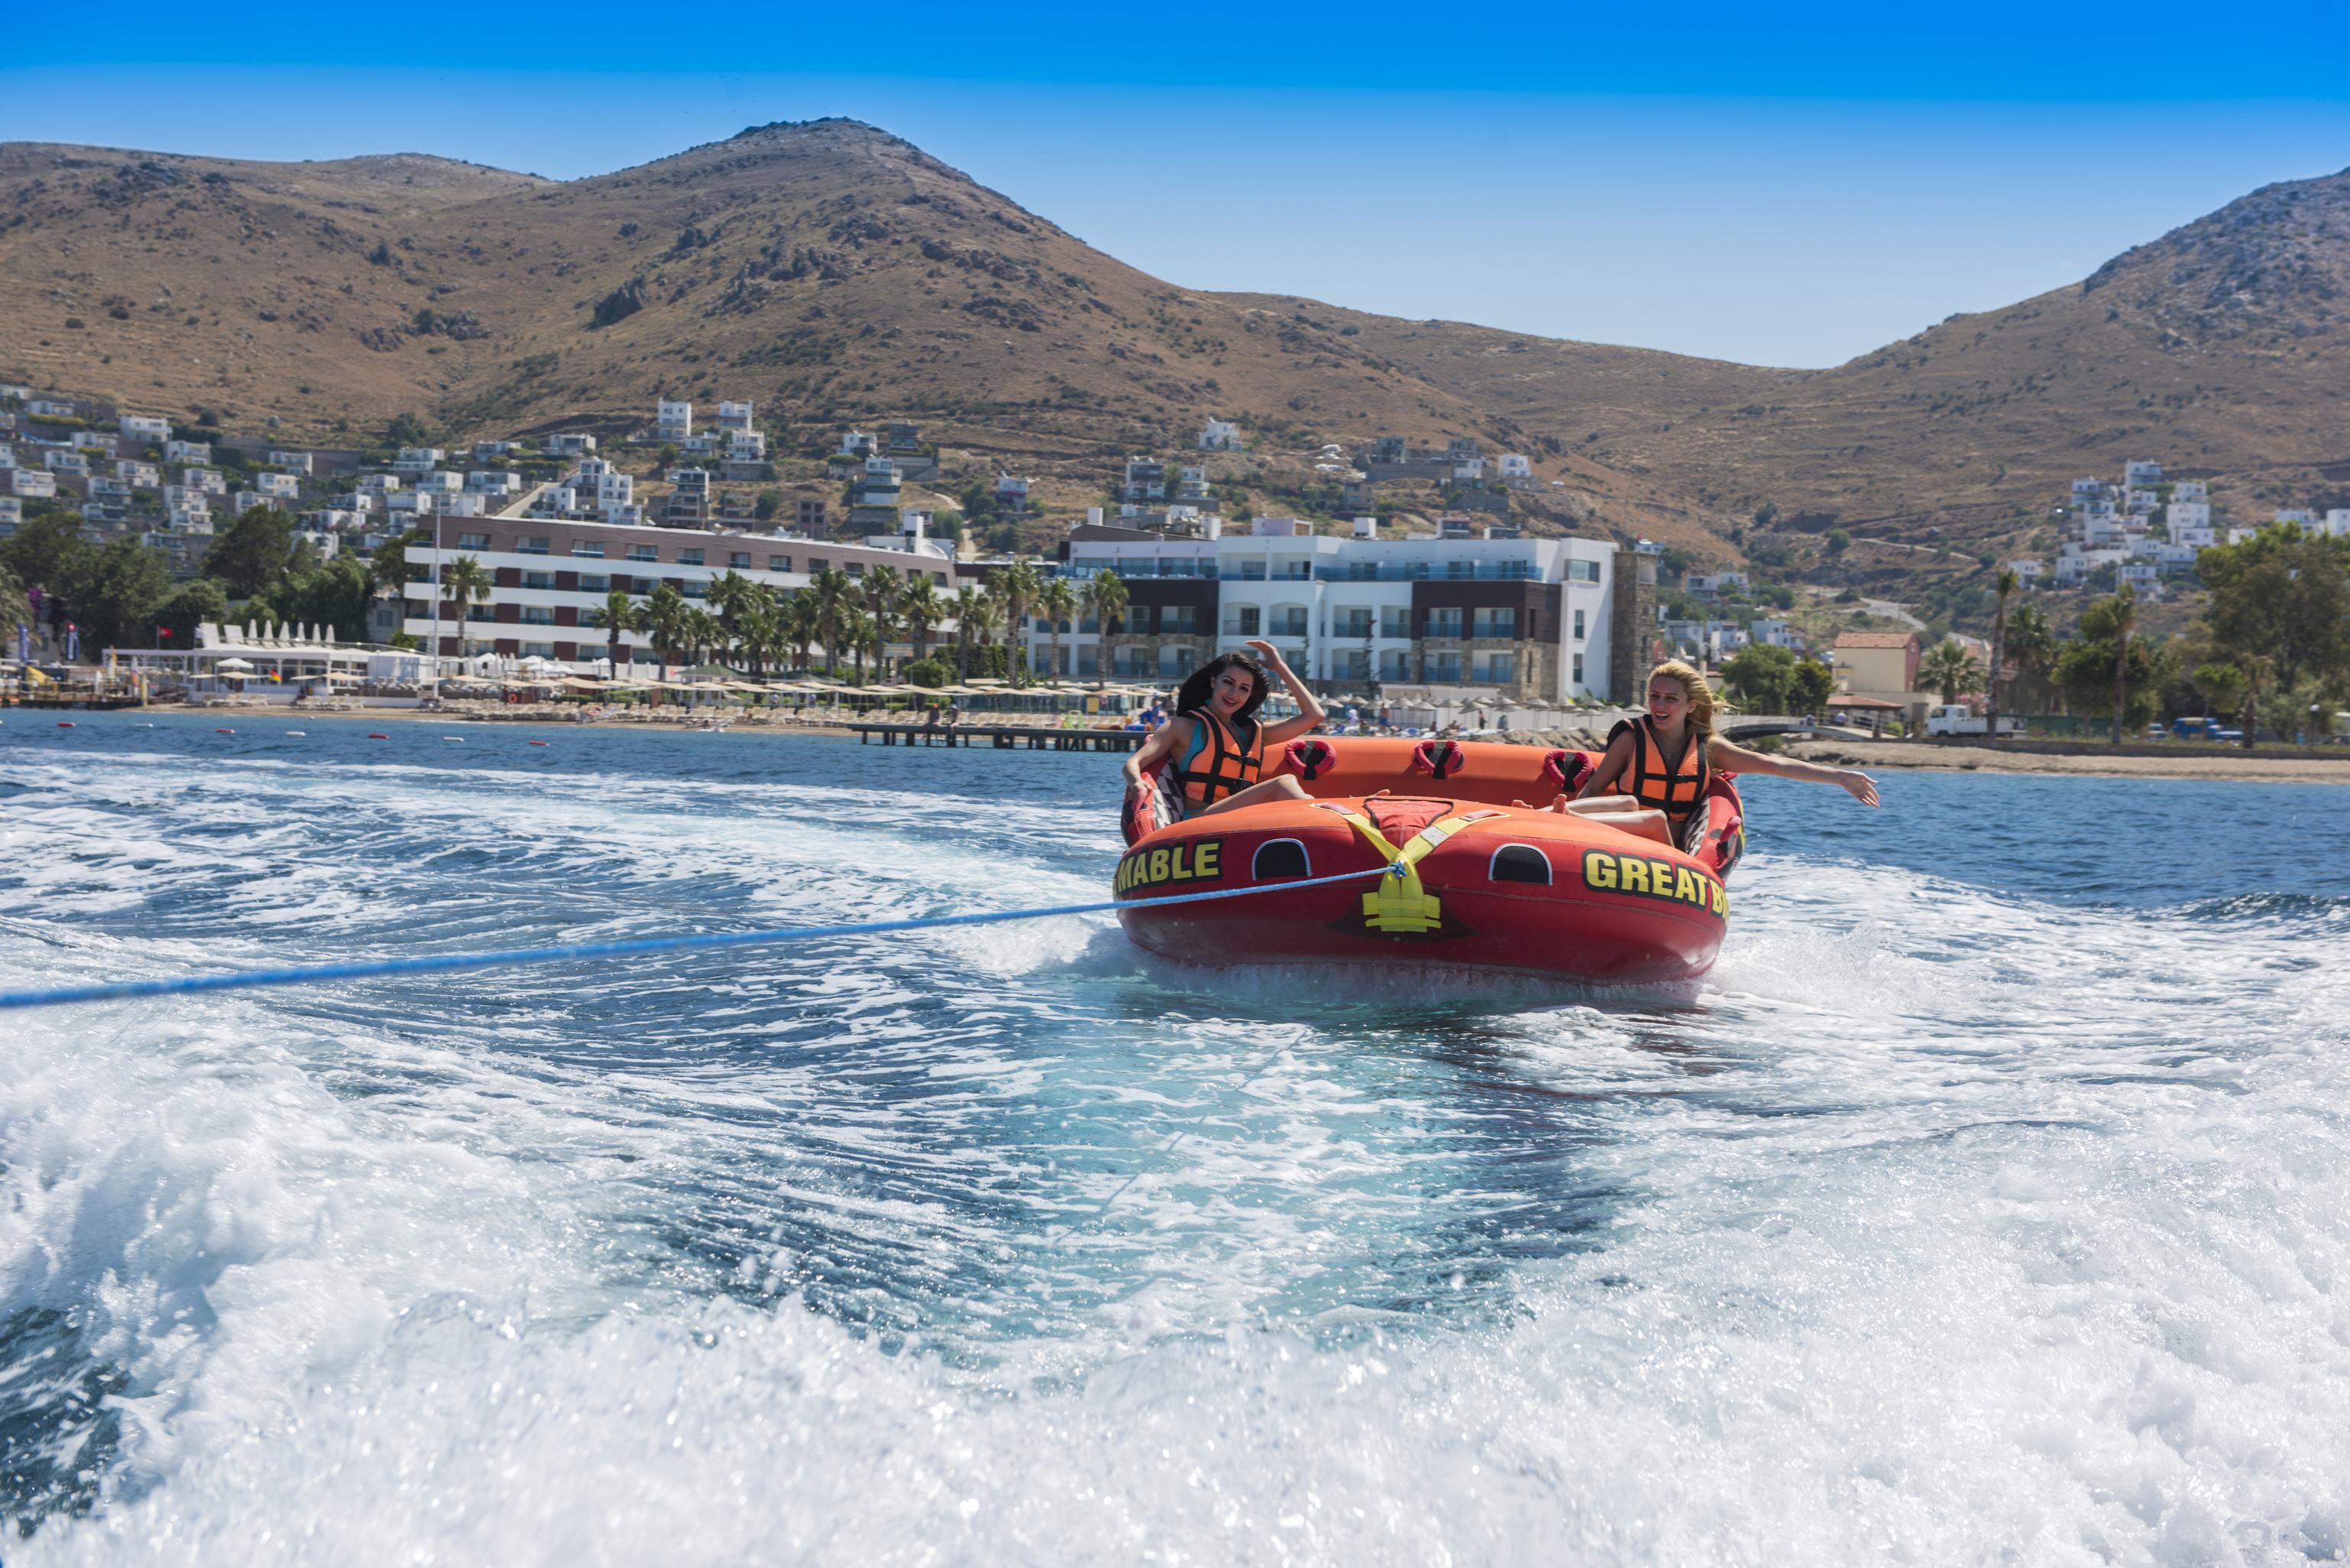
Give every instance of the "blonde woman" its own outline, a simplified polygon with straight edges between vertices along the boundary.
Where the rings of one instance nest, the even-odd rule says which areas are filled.
[[[1679,660],[1657,665],[1648,682],[1646,713],[1620,722],[1611,732],[1605,755],[1571,803],[1562,800],[1555,809],[1565,811],[1593,797],[1611,796],[1626,809],[1661,811],[1675,843],[1680,842],[1691,816],[1701,809],[1713,770],[1835,784],[1872,808],[1880,803],[1874,779],[1859,772],[1762,754],[1714,736],[1714,697],[1700,671]]]

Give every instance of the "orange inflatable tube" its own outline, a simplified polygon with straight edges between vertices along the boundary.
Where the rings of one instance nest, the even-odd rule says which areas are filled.
[[[1726,877],[1743,849],[1742,808],[1732,779],[1718,773],[1683,842],[1544,807],[1585,779],[1598,759],[1590,753],[1456,741],[1311,736],[1294,742],[1267,767],[1295,775],[1312,799],[1278,802],[1183,820],[1169,768],[1146,771],[1147,788],[1128,796],[1123,826],[1128,846],[1114,878],[1122,925],[1138,946],[1166,958],[1202,964],[1402,960],[1513,971],[1592,984],[1651,984],[1696,979],[1711,968],[1726,929]],[[1280,885],[1385,867],[1388,875],[1235,898],[1152,907],[1170,894]]]

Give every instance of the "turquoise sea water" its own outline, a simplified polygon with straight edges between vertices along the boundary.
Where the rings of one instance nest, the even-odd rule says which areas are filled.
[[[1756,780],[1723,961],[1694,997],[1597,997],[1417,971],[1198,973],[1144,961],[1104,919],[0,1017],[0,1505],[33,1530],[10,1562],[2303,1563],[2350,1549],[2349,852],[2329,789],[1893,774],[1873,815],[1838,793]],[[424,951],[977,910],[1099,897],[1115,865],[1116,758],[894,749],[753,736],[365,723],[235,717],[0,725],[0,987]]]

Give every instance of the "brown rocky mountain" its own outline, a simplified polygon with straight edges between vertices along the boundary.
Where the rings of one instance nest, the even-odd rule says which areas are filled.
[[[172,414],[207,409],[246,424],[275,414],[288,437],[330,443],[413,410],[461,435],[639,425],[656,395],[748,396],[812,441],[838,421],[913,417],[942,441],[1018,464],[1099,468],[1129,450],[1169,450],[1211,415],[1248,420],[1266,452],[1391,431],[1429,439],[1465,434],[1535,457],[1550,520],[1712,543],[1766,504],[1786,527],[1825,529],[1831,520],[1895,539],[1937,528],[1970,547],[2019,535],[2063,481],[2141,455],[2290,489],[2350,478],[2342,389],[2350,384],[2350,175],[2270,187],[2112,262],[2085,282],[1984,316],[1960,317],[1833,370],[1786,371],[1370,315],[1297,298],[1190,292],[1127,266],[891,135],[847,120],[764,127],[639,167],[564,183],[413,155],[285,165],[30,144],[0,146],[0,374]]]

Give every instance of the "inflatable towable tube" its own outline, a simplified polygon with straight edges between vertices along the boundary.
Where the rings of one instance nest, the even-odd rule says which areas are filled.
[[[1115,876],[1122,925],[1138,946],[1173,960],[1212,965],[1331,960],[1415,961],[1525,971],[1586,983],[1645,984],[1694,979],[1711,969],[1726,929],[1725,878],[1743,850],[1742,806],[1731,777],[1717,773],[1680,845],[1544,807],[1584,781],[1600,759],[1592,753],[1458,741],[1310,736],[1293,742],[1266,769],[1295,775],[1312,799],[1270,803],[1184,821],[1170,767],[1145,770],[1145,788],[1128,794],[1122,826],[1128,849]],[[1385,864],[1388,877],[1153,909],[1150,898],[1372,870]]]

